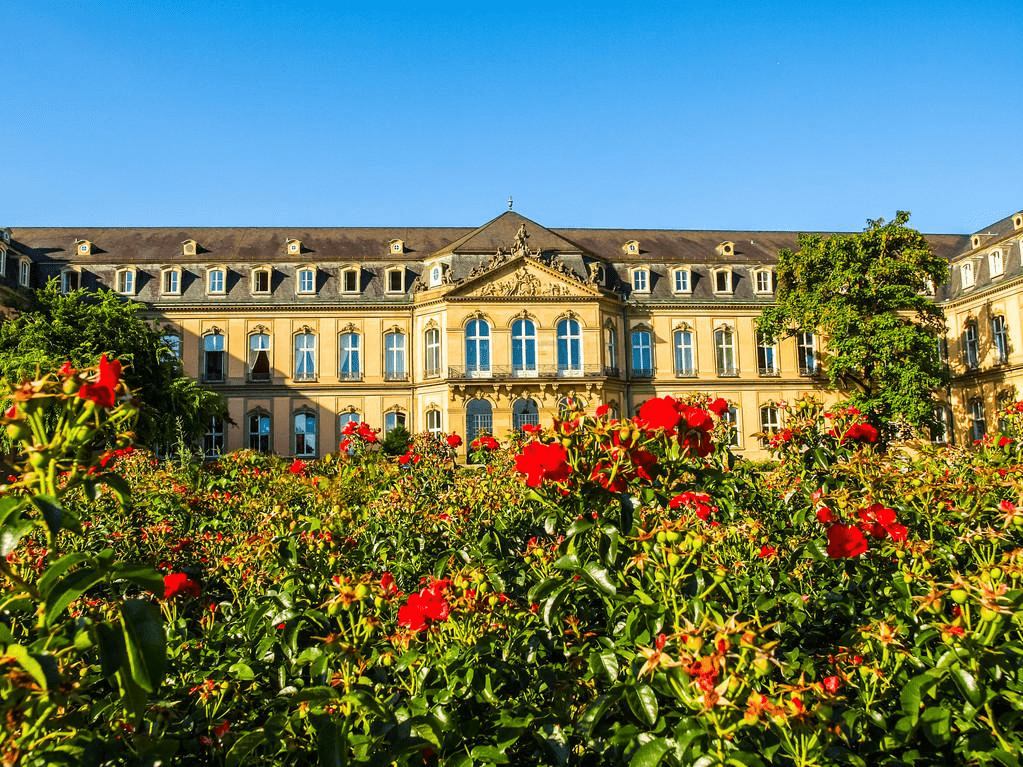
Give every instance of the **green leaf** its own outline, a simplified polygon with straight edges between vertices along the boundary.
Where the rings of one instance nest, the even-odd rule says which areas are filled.
[[[655,692],[649,685],[641,684],[626,688],[626,700],[630,708],[636,717],[649,726],[651,726],[656,722],[658,713],[658,705]]]
[[[23,496],[8,495],[0,497],[0,527],[6,524],[7,520],[13,515],[24,507],[26,502]]]
[[[240,661],[233,664],[229,667],[228,672],[237,679],[241,681],[250,681],[255,679],[255,674],[250,665]]]
[[[653,738],[647,742],[635,751],[629,763],[629,767],[655,767],[660,764],[665,755],[671,751],[672,747],[669,741],[664,738]]]
[[[5,654],[15,660],[21,667],[25,671],[34,679],[41,689],[48,690],[50,686],[42,665],[38,659],[28,652],[26,648],[19,644],[13,644],[7,646]]]
[[[48,566],[44,571],[37,584],[38,590],[45,600],[48,596],[53,586],[59,577],[72,567],[88,559],[88,555],[81,553],[71,553],[62,557]]]
[[[11,521],[7,522],[0,532],[0,557],[5,558],[16,549],[21,538],[31,530],[33,526],[32,520],[15,517]]]
[[[53,625],[53,621],[67,608],[70,603],[79,597],[90,588],[104,579],[104,574],[90,567],[86,567],[72,572],[61,580],[52,590],[47,597],[44,618],[47,625]]]
[[[150,693],[155,692],[163,678],[166,666],[166,642],[160,612],[154,605],[144,600],[134,599],[125,601],[122,606],[121,621],[125,636],[125,642],[132,678],[141,689]]]
[[[321,715],[312,717],[317,736],[317,743],[318,765],[322,767],[344,767],[346,761],[347,749],[342,741],[342,735],[338,726],[329,716]]]
[[[616,595],[616,588],[610,579],[607,570],[601,567],[596,562],[588,562],[583,566],[582,571],[592,583],[596,585],[602,592],[608,595]]]
[[[914,677],[904,686],[900,694],[900,701],[904,713],[915,723],[919,716],[922,703],[922,696],[937,684],[938,679],[932,672],[925,672]]]
[[[599,696],[590,703],[583,712],[579,719],[579,726],[582,732],[588,737],[592,737],[595,729],[611,705],[618,699],[618,695],[614,693],[609,693]]]
[[[232,745],[226,756],[226,767],[241,767],[242,765],[250,762],[249,756],[261,745],[267,740],[264,730],[262,728],[253,730],[247,732],[236,740]]]
[[[147,566],[133,566],[127,567],[121,566],[115,569],[115,580],[127,580],[156,595],[162,597],[164,590],[164,584],[163,575],[153,567]]]
[[[106,624],[97,624],[95,628],[97,642],[100,652],[101,670],[104,676],[111,677],[120,669],[127,659],[123,631]]]
[[[39,509],[43,516],[45,522],[50,531],[51,535],[56,536],[61,530],[63,526],[64,516],[64,511],[58,499],[48,495],[36,495],[31,498],[31,502]]]
[[[950,723],[951,711],[943,706],[933,706],[926,708],[921,717],[922,730],[929,741],[934,745],[939,747],[947,744],[951,739]]]
[[[564,577],[550,577],[533,586],[528,593],[528,602],[535,603],[541,602],[551,594],[559,587],[563,587],[568,584]]]
[[[473,759],[485,760],[493,764],[507,764],[511,762],[506,754],[501,750],[491,745],[481,745],[473,748],[470,754]]]
[[[975,707],[980,706],[983,700],[983,695],[978,685],[976,678],[968,671],[960,667],[952,667],[950,671],[953,680],[966,699]]]

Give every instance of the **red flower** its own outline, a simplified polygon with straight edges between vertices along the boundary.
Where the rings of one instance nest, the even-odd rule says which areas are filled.
[[[827,551],[830,558],[852,558],[866,552],[868,547],[866,539],[859,528],[835,522],[828,530],[827,534],[828,538]]]
[[[545,479],[555,482],[565,481],[573,469],[567,462],[568,456],[566,449],[558,442],[547,444],[536,442],[531,442],[524,447],[522,453],[516,457],[516,470],[527,476],[526,483],[528,487],[538,487]]]
[[[629,458],[635,470],[635,475],[648,481],[653,481],[653,473],[658,461],[656,455],[642,448],[636,448],[629,453]]]
[[[449,616],[450,608],[443,594],[447,581],[436,581],[429,587],[422,589],[419,593],[410,594],[406,604],[399,608],[398,617],[398,625],[406,627],[416,632],[426,628],[430,623],[445,621]]]
[[[85,384],[79,389],[78,397],[93,401],[98,407],[114,407],[116,400],[115,391],[120,379],[122,367],[118,360],[108,361],[104,353],[99,360],[99,374],[96,382]]]
[[[200,587],[198,583],[192,580],[184,573],[172,573],[163,577],[164,587],[164,599],[169,599],[179,594],[184,594],[188,596],[197,597],[200,595]]]
[[[363,438],[367,442],[371,444],[378,442],[376,432],[367,424],[361,422],[358,426],[358,435]]]
[[[676,402],[670,395],[662,398],[652,398],[643,403],[638,414],[646,429],[651,430],[663,429],[669,434],[674,434],[674,429],[681,419],[681,415],[676,406]]]
[[[65,377],[69,377],[75,374],[75,370],[71,366],[70,361],[65,361],[61,367],[57,371],[59,376]]]
[[[831,510],[827,506],[823,506],[817,510],[816,514],[817,520],[823,524],[830,524],[836,521],[836,519]]]
[[[305,471],[307,464],[300,459],[296,458],[293,463],[289,467],[289,471],[293,474],[301,474]]]
[[[385,595],[390,596],[395,595],[399,593],[396,587],[393,575],[389,572],[384,572],[381,577],[380,582],[380,586]]]
[[[488,435],[484,435],[473,440],[469,447],[473,450],[495,450],[499,448],[499,444],[496,439]]]
[[[719,418],[723,417],[729,408],[727,401],[722,398],[718,398],[708,403],[708,409],[712,412]]]
[[[1001,436],[998,441],[998,447],[1005,447],[1011,444],[1014,441],[1010,438],[1005,436]]]
[[[841,679],[837,676],[828,676],[822,681],[822,685],[827,692],[831,695],[835,695],[841,687]]]
[[[607,404],[603,404],[598,406],[595,412],[596,418],[602,418],[607,415],[610,410],[610,406]]]
[[[859,423],[851,426],[845,433],[843,440],[856,440],[873,443],[878,439],[878,430],[872,425],[865,423]]]
[[[543,428],[538,424],[534,424],[526,423],[521,426],[522,432],[529,434],[536,434],[540,432]]]
[[[759,555],[760,558],[772,558],[777,556],[777,548],[769,546],[765,544],[761,548]]]
[[[446,439],[447,444],[451,449],[456,449],[462,445],[463,441],[461,437],[457,433],[453,433],[448,435]]]
[[[229,721],[225,719],[222,723],[213,729],[212,731],[215,736],[219,738],[221,737],[229,731],[230,727]]]

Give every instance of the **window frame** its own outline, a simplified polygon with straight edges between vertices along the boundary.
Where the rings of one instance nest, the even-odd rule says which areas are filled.
[[[718,377],[737,377],[739,373],[737,361],[737,354],[734,329],[727,325],[720,325],[714,329],[715,366]]]
[[[470,377],[488,377],[492,375],[491,340],[492,335],[489,321],[479,317],[474,317],[466,323],[463,333],[465,344],[465,366],[466,374]],[[482,334],[480,330],[486,330]]]
[[[440,330],[435,327],[427,327],[424,332],[424,377],[429,378],[439,377],[441,372],[441,337]]]
[[[537,330],[535,321],[527,317],[520,317],[513,320],[511,327],[511,356],[512,376],[517,377],[533,377],[538,375],[537,358]]]
[[[743,446],[741,420],[741,415],[738,407],[730,403],[723,413],[721,421],[729,426],[729,437],[726,443],[729,446],[741,450]]]
[[[272,293],[273,275],[272,267],[260,266],[253,269],[250,275],[250,294],[258,296],[270,295]],[[265,276],[266,282],[266,289],[261,289],[258,285],[261,276]]]
[[[712,270],[712,287],[714,294],[719,295],[730,294],[734,292],[733,270],[729,267],[719,267]],[[725,279],[725,287],[720,287],[719,282],[722,277]]]
[[[778,351],[777,340],[773,343],[767,343],[764,335],[761,331],[757,331],[756,335],[757,357],[757,363],[758,375],[762,377],[775,377],[780,375],[780,369],[778,357]]]
[[[692,290],[692,271],[690,267],[679,267],[672,270],[672,289],[674,294],[691,294]],[[680,285],[680,281],[684,281],[684,285]]]
[[[272,343],[272,338],[270,333],[264,331],[256,330],[248,334],[247,351],[247,374],[249,382],[271,382],[273,377],[273,362],[271,357]],[[257,375],[255,369],[260,353],[265,356],[267,364],[267,371],[265,375]],[[258,339],[266,338],[266,347],[255,347],[254,342]]]
[[[582,375],[584,369],[583,362],[583,337],[581,321],[573,317],[564,317],[556,323],[556,359],[558,376],[575,376]],[[564,349],[562,345],[564,341]]]
[[[963,335],[963,363],[968,370],[976,370],[979,366],[980,359],[979,350],[979,330],[976,320],[972,319],[968,319],[964,324]]]
[[[181,332],[174,330],[165,330],[161,334],[160,339],[161,345],[167,348],[170,352],[171,358],[180,363],[183,359],[183,338]],[[175,339],[174,342],[169,342],[168,339]]]
[[[318,380],[317,350],[317,334],[310,330],[295,333],[293,339],[293,361],[292,380],[300,382],[314,382]],[[303,344],[301,349],[299,343]]]
[[[1000,249],[992,250],[988,255],[989,273],[992,278],[1004,276],[1004,255]]]
[[[777,405],[771,403],[762,405],[759,409],[760,430],[762,434],[761,441],[762,446],[766,447],[770,441],[771,437],[782,429],[781,410]],[[768,415],[773,416],[768,419]]]
[[[211,296],[222,296],[227,294],[227,270],[226,266],[220,265],[211,266],[206,269],[205,281],[206,293]],[[219,275],[219,287],[215,285],[215,275]]]
[[[81,274],[80,270],[74,267],[68,267],[61,270],[60,275],[60,289],[62,294],[66,295],[81,288]],[[75,283],[74,287],[69,287],[68,281],[73,275]]]
[[[338,334],[338,378],[342,381],[360,381],[363,375],[361,361],[361,334],[355,330],[350,329]],[[354,342],[345,345],[346,338]],[[343,369],[348,366],[348,370]]]
[[[390,267],[385,270],[385,293],[395,295],[405,293],[405,271],[404,267]],[[396,288],[391,284],[396,274],[399,286]]]
[[[633,293],[649,293],[651,289],[651,277],[649,267],[641,266],[637,266],[630,269],[630,282]]]
[[[673,332],[672,337],[673,359],[675,374],[676,378],[692,378],[697,376],[696,351],[695,334],[692,328],[686,327],[677,327]],[[688,367],[685,363],[685,356],[688,356]]]
[[[992,343],[995,353],[995,364],[1000,365],[1008,364],[1009,358],[1008,330],[1004,315],[996,314],[991,317],[992,339]]]
[[[399,426],[407,428],[407,415],[404,411],[393,409],[384,413],[384,422],[383,437],[386,438],[389,433]]]
[[[308,408],[301,408],[293,412],[291,422],[292,430],[292,454],[298,458],[315,458],[318,454],[318,440],[319,434],[317,413]],[[312,436],[311,445],[309,443],[309,423],[313,424],[311,431]],[[300,418],[303,418],[301,431],[298,424]],[[300,440],[303,448],[299,450]]]
[[[962,288],[972,288],[975,284],[975,273],[972,261],[967,261],[967,262],[960,264],[960,280]]]
[[[427,433],[436,439],[440,439],[444,432],[443,427],[443,416],[441,410],[436,407],[431,407],[425,411],[425,424]],[[436,420],[436,424],[431,422]]]
[[[207,429],[203,436],[203,456],[208,460],[216,460],[225,453],[226,442],[225,439],[225,424],[224,419],[216,416],[211,416]]]
[[[604,349],[606,357],[605,362],[605,374],[617,376],[620,370],[618,348],[618,339],[617,326],[612,323],[608,323],[605,327]]]
[[[18,284],[22,287],[28,288],[31,287],[31,272],[32,260],[25,256],[23,256],[19,259],[18,276]]]
[[[383,337],[384,367],[384,381],[406,381],[408,376],[407,355],[407,335],[404,331],[392,329],[386,332]]]
[[[181,267],[172,266],[161,269],[160,282],[161,296],[180,296],[182,293],[182,286],[183,276]],[[174,281],[174,289],[168,289],[168,282],[172,277]]]
[[[797,363],[799,375],[805,377],[811,377],[817,375],[819,368],[817,346],[815,334],[811,332],[801,331],[795,334],[797,353]]]
[[[273,434],[272,425],[272,414],[262,408],[255,408],[246,413],[246,442],[248,449],[267,454],[272,454],[272,438]],[[266,432],[262,431],[264,418],[266,422]],[[253,430],[253,418],[256,418],[256,430]],[[265,448],[262,446],[265,439]]]
[[[296,268],[295,279],[295,289],[296,295],[303,296],[311,296],[316,294],[317,271],[315,266],[309,265],[304,265]],[[309,286],[303,286],[306,276],[308,276]]]
[[[202,333],[202,357],[201,381],[207,383],[224,383],[226,379],[226,354],[227,342],[225,334],[218,330]],[[211,362],[210,354],[219,354],[219,363],[220,371],[219,376],[210,376]],[[210,339],[219,339],[220,349],[208,349]]]
[[[767,268],[760,268],[753,271],[754,292],[759,295],[768,295],[774,293],[774,275],[772,270]],[[761,280],[766,280],[766,287],[761,284]]]
[[[983,401],[980,397],[975,397],[969,400],[970,429],[971,439],[976,442],[982,440],[987,433],[986,418],[986,414]]]
[[[654,374],[654,338],[652,330],[646,327],[634,327],[630,332],[630,352],[631,372],[633,377],[644,378],[652,378]],[[645,362],[647,364],[636,364]]]
[[[360,287],[360,267],[348,266],[342,268],[339,273],[340,293],[348,295],[357,295],[361,292]],[[354,287],[348,288],[349,275],[351,277]]]
[[[136,295],[137,283],[137,271],[135,267],[120,267],[115,272],[115,292],[121,295],[132,296]]]

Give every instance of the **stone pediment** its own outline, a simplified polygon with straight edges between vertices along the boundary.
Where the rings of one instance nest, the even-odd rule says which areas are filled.
[[[509,297],[594,297],[600,295],[597,288],[583,282],[570,273],[565,273],[527,256],[520,256],[457,286],[449,295],[480,298]]]

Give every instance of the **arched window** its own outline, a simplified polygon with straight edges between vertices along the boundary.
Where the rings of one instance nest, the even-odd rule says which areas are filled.
[[[361,376],[360,347],[360,335],[351,331],[340,335],[339,340],[339,380],[359,380]]]
[[[220,332],[214,332],[203,336],[203,381],[208,382],[223,382],[225,371],[224,359],[225,353],[225,338]]]
[[[384,337],[385,357],[385,380],[398,381],[406,379],[405,352],[405,334],[395,331],[386,333]]]
[[[442,425],[442,415],[440,410],[436,409],[431,409],[426,411],[426,429],[433,437],[438,438],[441,436],[443,430]]]
[[[180,361],[182,358],[182,338],[177,332],[167,331],[161,337],[161,346],[162,344],[161,355],[162,359]]]
[[[247,419],[247,433],[249,449],[265,453],[270,453],[271,421],[270,414],[265,411],[258,409],[249,413]]]
[[[296,273],[297,291],[299,295],[310,295],[315,293],[316,271],[314,267],[303,267],[298,269]]]
[[[691,377],[696,376],[694,339],[692,330],[685,328],[674,330],[673,339],[675,371],[677,377]]]
[[[770,436],[778,432],[781,428],[779,408],[773,405],[767,405],[760,408],[760,430],[764,435],[761,439],[762,444],[766,446],[770,440]]]
[[[467,323],[465,331],[466,353],[466,372],[471,377],[485,377],[491,375],[490,348],[490,328],[488,323],[481,319],[473,319]]]
[[[650,331],[640,328],[632,331],[631,336],[632,358],[632,373],[634,377],[648,378],[653,376],[652,337]]]
[[[28,258],[24,257],[19,260],[18,282],[21,287],[29,287],[31,279],[31,262]]]
[[[271,291],[271,270],[267,266],[254,269],[251,276],[251,290],[252,294],[261,295],[269,294]]]
[[[406,423],[406,414],[399,411],[392,411],[385,413],[384,424],[384,437],[391,431],[399,426],[405,427]]]
[[[182,283],[182,271],[180,267],[170,267],[163,270],[161,274],[161,290],[164,295],[180,295]]]
[[[491,403],[485,399],[471,399],[466,408],[466,443],[470,443],[480,435],[491,433],[493,425]]]
[[[537,375],[536,344],[536,332],[535,325],[530,319],[517,319],[512,324],[512,375],[525,377]]]
[[[294,359],[295,363],[294,374],[294,381],[311,381],[316,379],[316,363],[315,356],[316,336],[311,333],[300,333],[295,336],[294,347]]]
[[[306,411],[300,411],[294,415],[294,455],[298,457],[315,457],[317,440],[317,418],[313,413]]]
[[[226,293],[226,270],[221,267],[214,267],[207,270],[207,292],[214,295]]]
[[[717,375],[730,377],[738,374],[736,367],[735,356],[734,335],[731,329],[727,327],[720,327],[714,332],[715,342]]]
[[[815,341],[813,333],[805,332],[801,332],[796,335],[798,366],[800,376],[812,376],[817,374],[817,363]]]
[[[116,292],[125,295],[134,295],[136,286],[136,272],[134,268],[123,268],[116,271]]]
[[[271,381],[271,370],[269,357],[270,345],[270,336],[265,333],[258,332],[249,335],[249,350],[248,361],[250,381]]]
[[[531,399],[519,399],[514,402],[512,411],[513,419],[513,428],[517,431],[522,431],[523,427],[527,424],[535,426],[539,424],[539,413],[537,403]]]
[[[559,375],[577,375],[582,373],[581,344],[582,337],[580,324],[576,319],[562,319],[556,326],[557,342],[557,358]]]
[[[440,331],[436,328],[430,328],[425,331],[424,338],[425,362],[425,373],[426,377],[436,377],[440,375],[440,366],[441,362],[440,349]]]

